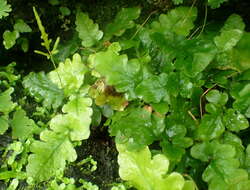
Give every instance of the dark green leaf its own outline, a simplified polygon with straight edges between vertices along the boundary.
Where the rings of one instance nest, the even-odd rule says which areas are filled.
[[[134,8],[122,8],[121,10],[116,16],[113,22],[107,25],[106,29],[105,30],[105,39],[108,40],[114,35],[117,36],[121,36],[126,30],[127,29],[133,28],[135,24],[133,20],[137,19],[139,16],[141,11],[140,8],[136,7]]]

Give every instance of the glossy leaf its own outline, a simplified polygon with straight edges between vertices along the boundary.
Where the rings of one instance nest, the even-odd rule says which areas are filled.
[[[180,49],[177,53],[175,64],[177,69],[183,70],[185,74],[189,77],[195,77],[201,72],[205,70],[207,66],[211,63],[214,58],[216,54],[216,49],[213,43],[210,42],[205,40],[199,40],[195,39],[193,40],[186,40],[181,43],[179,47]]]
[[[149,103],[151,102],[154,103],[158,103],[167,95],[167,91],[165,87],[166,85],[167,80],[167,76],[164,74],[159,75],[161,76],[153,76],[149,78],[144,80],[136,87],[135,92],[138,95],[136,96],[142,97],[143,100]]]
[[[224,159],[220,159],[212,161],[208,167],[207,167],[202,176],[203,180],[209,183],[209,190],[229,190],[237,189],[234,187],[237,187],[239,183],[246,181],[248,181],[248,175],[246,171],[247,170],[241,169],[239,167],[239,161],[235,159],[231,158],[228,158]],[[241,186],[240,190],[242,190],[246,189],[245,187]]]
[[[248,83],[237,83],[233,85],[231,92],[231,94],[235,100],[234,104],[233,102],[233,107],[237,110],[238,110],[248,118],[250,118],[250,84]]]
[[[41,102],[42,101],[44,106],[48,108],[54,107],[53,108],[55,109],[59,107],[62,103],[64,96],[63,91],[56,86],[58,85],[56,85],[50,81],[48,77],[46,76],[44,72],[36,73],[31,72],[30,74],[25,77],[23,81],[23,85],[32,97],[34,97],[37,101]]]
[[[231,49],[238,43],[242,36],[244,31],[245,25],[242,19],[239,15],[235,14],[232,14],[227,20],[222,28],[220,32],[220,35],[215,37],[214,40],[215,43],[218,48],[222,51],[226,51]]]
[[[204,115],[201,121],[201,123],[199,127],[198,126],[197,134],[197,138],[200,140],[210,140],[215,139],[221,136],[225,130],[225,127],[223,123],[223,119],[220,115],[214,114],[208,114]]]
[[[223,159],[227,159],[232,158],[236,155],[236,152],[235,147],[229,144],[224,144],[217,142],[219,141],[214,141],[210,142],[206,141],[206,142],[195,144],[191,149],[191,156],[202,161],[207,162],[211,160]]]
[[[220,142],[224,144],[228,144],[234,147],[234,148],[236,152],[235,156],[240,162],[240,166],[244,166],[245,158],[245,147],[243,146],[241,138],[240,138],[236,135],[230,132],[226,132],[222,135],[224,136],[220,139]]]
[[[136,109],[128,110],[127,113],[119,113],[115,114],[112,118],[112,123],[110,127],[110,134],[111,136],[115,136],[116,142],[120,144],[128,143],[128,148],[131,150],[136,150],[141,149],[150,144],[153,142],[155,137],[152,131],[153,130],[151,120],[151,113],[142,108],[138,108]]]
[[[224,119],[224,123],[227,129],[234,132],[240,132],[238,131],[243,130],[249,127],[249,125],[248,121],[245,117],[245,116],[240,113],[235,111],[236,110],[230,109],[228,109],[223,119]]]
[[[76,31],[78,32],[79,36],[79,37],[82,41],[82,45],[85,47],[90,47],[94,45],[102,38],[103,34],[103,33],[99,28],[98,24],[96,24],[91,20],[87,14],[82,12],[78,12],[76,16],[76,23],[75,21],[76,27]]]

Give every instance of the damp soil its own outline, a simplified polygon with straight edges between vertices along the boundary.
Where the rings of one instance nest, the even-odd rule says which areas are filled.
[[[91,134],[88,140],[82,142],[82,145],[76,148],[78,156],[77,160],[74,164],[69,166],[65,173],[67,177],[72,177],[78,181],[79,179],[83,179],[99,186],[100,189],[107,190],[111,188],[112,184],[121,182],[121,178],[120,180],[118,172],[119,165],[118,167],[117,159],[118,153],[115,146],[114,139],[111,138],[108,133],[107,128],[100,127],[96,127],[92,126],[91,129]],[[92,166],[89,162],[81,166],[77,166],[77,163],[89,157],[90,155],[97,163],[97,167],[95,171],[91,172],[90,169]]]

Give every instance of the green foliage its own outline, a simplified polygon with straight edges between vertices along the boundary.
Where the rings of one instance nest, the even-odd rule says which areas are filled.
[[[113,22],[107,25],[105,29],[105,39],[108,40],[114,35],[116,36],[120,36],[128,29],[134,28],[135,24],[133,20],[137,19],[140,15],[141,11],[140,8],[136,7],[134,8],[122,8],[120,12],[118,12]]]
[[[117,93],[113,87],[109,86],[108,86],[101,80],[97,80],[94,85],[91,86],[88,93],[91,97],[95,99],[95,104],[99,106],[108,105],[114,110],[123,111],[127,105],[128,103],[126,99],[122,93]]]
[[[52,59],[52,63],[53,61],[52,55],[54,55],[58,52],[57,49],[58,43],[59,45],[60,38],[58,37],[55,42],[52,49],[51,49],[50,45],[51,46],[52,39],[49,39],[48,35],[45,30],[44,26],[43,26],[40,18],[37,12],[35,7],[33,7],[33,12],[35,16],[36,22],[37,20],[37,24],[41,33],[41,39],[44,41],[40,44],[45,47],[48,53],[37,50],[35,50],[35,54],[36,53],[46,56],[48,59]]]
[[[41,73],[31,73],[24,78],[23,83],[24,87],[28,90],[29,94],[37,100],[35,101],[42,102],[45,107],[49,108],[49,109],[53,107],[55,109],[59,107],[62,103],[64,96],[63,90],[59,89],[58,86],[50,81],[48,77],[44,72],[39,72]]]
[[[215,37],[214,40],[214,41],[216,45],[219,49],[221,51],[226,51],[230,50],[238,43],[242,36],[244,31],[245,25],[242,19],[239,15],[234,14],[230,16],[225,23],[225,24],[220,31],[220,35]]]
[[[53,16],[57,14],[60,22],[70,30],[60,33],[65,40],[60,45],[58,37],[53,45],[34,7],[33,10],[46,52],[34,51],[45,56],[53,63],[54,69],[47,72],[43,71],[38,73],[16,70],[14,62],[5,67],[0,66],[0,179],[5,189],[28,188],[26,189],[71,190],[89,189],[98,190],[98,186],[75,175],[74,171],[87,178],[102,182],[100,189],[110,188],[123,190],[131,187],[141,190],[154,189],[193,190],[197,189],[220,190],[247,190],[250,185],[249,177],[250,169],[249,127],[250,109],[250,33],[246,32],[242,17],[232,13],[223,24],[221,18],[219,23],[211,17],[197,18],[202,12],[201,6],[209,6],[213,9],[205,8],[206,15],[216,15],[214,8],[221,6],[224,0],[209,0],[196,7],[197,3],[192,1],[172,0],[175,5],[190,3],[191,7],[179,6],[161,14],[159,9],[139,18],[141,10],[139,7],[123,8],[109,24],[98,23],[104,28],[103,32],[99,29],[99,25],[89,18],[88,14],[79,10],[86,10],[87,5],[77,6],[77,10],[72,10],[74,6],[64,1],[53,0],[43,4],[54,10]],[[29,51],[29,40],[36,42],[32,22],[28,16],[24,18],[14,14],[2,21],[4,26],[6,21],[14,24],[13,29],[3,28],[3,43],[6,50],[0,53],[5,63],[13,52],[18,52],[11,59],[17,58],[20,46],[25,55],[32,57]],[[117,184],[104,184],[104,179],[94,175],[108,172],[95,169],[100,165],[87,154],[100,150],[95,158],[102,157],[108,165],[106,153],[116,154],[112,147],[114,138],[118,152],[119,175],[124,182]],[[154,1],[153,5],[170,9],[165,1]],[[38,7],[46,18],[50,18],[50,14],[46,14],[48,10]],[[84,146],[75,148],[81,144],[89,146],[92,142],[94,146],[91,151]],[[26,67],[17,59],[18,68]],[[16,42],[19,46],[9,50]],[[84,142],[94,132],[90,141]],[[76,15],[75,27],[71,26]],[[0,14],[7,16],[8,10]],[[111,163],[115,169],[114,157]],[[93,15],[97,22],[100,17]],[[80,167],[87,163],[87,168]],[[55,30],[53,36],[58,34]],[[138,18],[138,26],[135,22]]]
[[[165,90],[167,80],[167,76],[164,73],[158,76],[153,76],[144,80],[136,87],[135,91],[137,95],[141,97],[147,102],[159,103],[167,94],[166,88]]]
[[[103,36],[103,32],[99,30],[99,28],[98,24],[94,24],[93,20],[90,19],[87,14],[86,14],[82,12],[78,12],[76,16],[76,23],[75,21],[76,27],[76,31],[78,32],[79,36],[79,37],[82,41],[82,45],[85,47],[90,47],[96,44]]]
[[[141,149],[150,144],[156,139],[157,139],[157,134],[160,134],[164,129],[164,124],[165,123],[161,122],[158,123],[154,121],[157,120],[149,111],[143,108],[130,108],[123,112],[117,113],[112,117],[112,122],[110,126],[110,132],[111,136],[115,136],[116,138],[116,142],[120,144],[125,143],[126,143],[129,150],[136,150]],[[163,121],[161,118],[158,119]]]
[[[87,69],[85,65],[83,63],[79,54],[74,54],[71,61],[69,58],[65,60],[65,63],[61,62],[57,68],[49,73],[48,75],[51,81],[55,84],[61,89],[63,89],[65,95],[68,96],[77,92],[82,85],[84,81],[84,74],[86,73]]]
[[[183,3],[183,0],[172,0],[175,5],[179,5],[179,4]]]
[[[21,32],[19,33],[31,32],[32,30],[29,25],[24,22],[25,21],[21,19],[17,19],[15,24],[14,25],[14,30]]]
[[[50,127],[56,132],[60,134],[61,133],[65,133],[63,132],[68,131],[71,140],[74,141],[78,140],[83,140],[88,138],[90,134],[89,126],[91,122],[92,109],[90,107],[92,103],[91,99],[87,98],[81,97],[79,95],[75,96],[71,96],[69,102],[63,106],[62,110],[64,114],[59,114],[53,118],[50,122]]]
[[[77,156],[74,148],[68,137],[68,132],[70,131],[65,130],[64,133],[59,134],[53,131],[45,130],[40,135],[41,141],[33,141],[30,151],[34,153],[29,156],[28,162],[29,162],[26,169],[28,177],[32,177],[33,180],[38,182],[48,180],[56,174],[62,173],[65,167],[67,161],[71,162],[75,161]]]
[[[0,0],[0,18],[1,20],[4,16],[5,17],[9,15],[9,12],[13,11],[12,10],[10,5],[8,3],[7,5],[7,0]]]
[[[194,27],[194,24],[193,23],[197,16],[197,10],[196,8],[184,7],[179,7],[177,8],[172,10],[167,14],[161,14],[159,17],[159,22],[153,22],[152,25],[153,30],[154,30],[163,34],[167,36],[172,35],[173,35],[173,33],[180,35],[187,36],[192,28]]]
[[[227,0],[208,0],[208,4],[212,9],[219,8],[220,7],[222,3],[229,1]]]
[[[196,158],[205,161],[211,160],[210,163],[204,172],[202,178],[210,184],[209,188],[217,190],[218,189],[243,189],[245,188],[243,184],[249,183],[248,178],[248,173],[243,169],[239,168],[240,164],[238,159],[235,158],[236,154],[234,147],[228,144],[221,144],[216,141],[212,141],[211,143],[207,142],[193,146],[191,150],[191,154]]]
[[[11,98],[11,94],[12,94],[14,90],[13,88],[10,88],[0,94],[0,103],[1,101],[0,108],[0,112],[6,114],[7,114],[11,111],[13,110],[16,105],[16,104],[12,102]]]
[[[169,167],[169,160],[162,154],[155,154],[151,160],[151,153],[147,146],[141,150],[136,152],[132,152],[127,149],[126,145],[117,144],[117,148],[119,152],[118,158],[118,162],[120,166],[119,170],[119,174],[123,180],[127,180],[135,187],[139,190],[147,190],[154,189],[161,190],[165,189],[174,190],[191,190],[196,188],[194,184],[184,180],[184,179],[179,173],[173,172],[166,175]]]
[[[108,85],[112,85],[115,86],[118,92],[132,91],[135,86],[134,82],[138,78],[137,75],[140,69],[140,65],[139,64],[136,60],[128,62],[128,59],[126,55],[119,55],[119,53],[118,53],[121,49],[119,43],[114,43],[109,46],[109,47],[107,51],[103,52],[99,52],[95,54],[90,55],[89,59],[90,65],[93,68],[102,76],[105,77],[106,82]]]
[[[39,133],[40,132],[38,128],[34,122],[33,120],[29,119],[26,115],[25,111],[21,109],[19,110],[17,110],[14,114],[12,122],[11,120],[12,131],[12,135],[13,139],[15,139],[17,138],[21,140],[25,140],[35,133]]]
[[[12,94],[14,90],[13,88],[10,88],[6,90],[5,91],[0,93],[0,135],[5,133],[9,126],[8,117],[9,112],[10,112],[16,107],[16,103],[12,102],[11,98],[11,94]]]
[[[33,11],[37,22],[37,24],[41,33],[41,38],[43,41],[43,43],[41,45],[45,47],[48,52],[50,49],[50,45],[52,40],[48,38],[48,35],[45,30],[44,26],[43,26],[40,18],[37,12],[35,7],[33,7]]]
[[[8,30],[6,30],[3,34],[3,40],[4,38],[3,44],[7,50],[8,49],[9,49],[15,45],[17,37],[18,39],[19,37],[19,32],[15,30],[12,32]]]

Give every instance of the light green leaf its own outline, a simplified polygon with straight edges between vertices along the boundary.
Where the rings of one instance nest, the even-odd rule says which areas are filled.
[[[10,13],[12,11],[11,6],[12,5],[7,4],[7,0],[0,0],[0,18],[1,20],[4,16],[5,17],[9,15],[9,11]]]
[[[96,70],[101,76],[105,77],[107,85],[115,86],[117,91],[119,92],[132,91],[135,87],[137,81],[140,80],[138,74],[140,70],[140,65],[138,61],[134,60],[128,61],[128,59],[127,55],[119,55],[119,53],[118,53],[121,49],[120,44],[116,42],[109,46],[108,50],[104,52],[99,52],[90,56],[89,61],[91,65],[90,66]]]
[[[8,119],[8,117],[6,116],[0,116],[0,135],[4,134],[7,130],[9,126]]]
[[[91,106],[92,102],[90,98],[86,98],[78,96],[74,97],[75,96],[71,96],[69,101],[65,106],[64,104],[62,111],[67,114],[60,114],[56,116],[51,120],[50,125],[51,129],[52,129],[56,132],[61,133],[64,131],[69,131],[70,139],[73,141],[79,140],[83,140],[88,138],[90,134],[90,130],[89,127],[91,123],[91,116],[93,111],[92,110],[90,106]]]
[[[98,24],[94,24],[93,22],[94,21],[90,19],[88,15],[82,12],[78,12],[76,16],[76,20],[75,25],[76,23],[76,29],[79,34],[79,37],[82,41],[82,45],[85,47],[90,47],[94,45],[103,37],[103,33],[99,28]]]
[[[219,50],[224,51],[230,50],[238,43],[242,36],[244,31],[245,25],[242,19],[239,15],[235,14],[232,14],[227,20],[222,28],[220,32],[220,35],[215,37],[214,40],[215,43]]]
[[[212,9],[219,8],[220,7],[222,3],[229,1],[227,0],[208,0],[208,4]]]
[[[36,73],[31,72],[30,74],[25,77],[24,76],[23,85],[32,97],[35,97],[36,101],[43,102],[43,105],[48,108],[54,107],[53,108],[55,109],[59,107],[61,105],[64,98],[64,95],[62,90],[58,88],[55,84],[51,82],[44,72]]]
[[[41,141],[34,141],[31,146],[31,150],[32,154],[28,158],[28,164],[26,168],[27,175],[33,179],[34,181],[39,182],[48,180],[52,177],[54,177],[59,174],[62,174],[66,165],[66,161],[72,162],[76,160],[77,156],[74,147],[73,149],[73,144],[69,140],[68,135],[68,131],[65,131],[65,133],[58,134],[48,130],[46,130],[41,133],[40,137]]]
[[[19,32],[15,30],[12,32],[8,30],[6,30],[3,34],[3,40],[4,38],[3,44],[5,48],[5,49],[9,49],[15,45],[17,37],[18,39],[19,37]]]
[[[12,120],[10,124],[12,128],[12,136],[13,138],[17,138],[20,140],[25,140],[29,137],[33,135],[33,133],[36,133],[40,131],[32,119],[29,119],[26,115],[25,111],[21,109],[15,112]]]
[[[148,147],[146,147],[140,151],[134,152],[128,151],[126,145],[117,144],[117,148],[119,153],[118,158],[118,163],[120,167],[119,170],[119,174],[122,179],[127,181],[133,185],[133,186],[139,190],[182,190],[185,185],[185,181],[183,177],[178,173],[174,172],[166,175],[169,165],[169,161],[164,155],[160,154],[155,155],[151,159],[151,153]],[[194,190],[194,186],[189,188]]]
[[[105,30],[105,39],[108,40],[114,35],[117,36],[121,36],[126,30],[134,27],[135,25],[134,20],[138,18],[141,12],[140,8],[136,7],[134,8],[122,8],[120,12],[118,12],[113,22],[107,25],[106,29]]]
[[[161,14],[159,18],[159,22],[153,22],[151,26],[155,32],[159,32],[165,35],[171,35],[171,33],[175,33],[179,35],[186,36],[190,33],[190,31],[194,26],[193,22],[194,22],[197,16],[197,9],[194,7],[177,7],[169,12],[168,14]]]
[[[3,114],[7,114],[11,111],[16,107],[16,103],[13,103],[11,99],[11,95],[14,91],[14,90],[12,87],[8,89],[1,93],[0,94],[0,112],[5,113]]]
[[[25,23],[22,19],[17,19],[15,23],[14,28],[15,30],[21,33],[29,32],[33,31],[32,30],[29,25]]]
[[[19,184],[19,180],[15,178],[16,179],[12,179],[7,189],[5,190],[16,190],[16,188],[17,188]]]
[[[68,59],[66,59],[64,63],[62,61],[59,65],[55,70],[51,71],[48,75],[51,81],[57,85],[57,86],[63,90],[66,96],[70,96],[73,92],[74,93],[78,92],[83,83],[84,77],[85,72],[86,74],[87,69],[85,65],[83,63],[79,54],[74,54],[72,58],[72,60]]]

